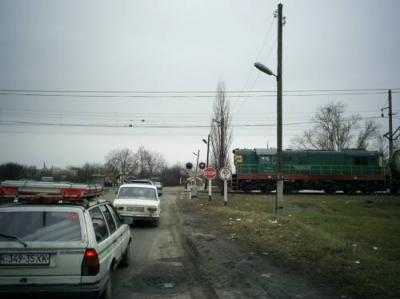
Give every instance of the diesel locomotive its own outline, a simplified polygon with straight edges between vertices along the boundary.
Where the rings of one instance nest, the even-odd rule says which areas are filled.
[[[355,149],[347,149],[340,151],[308,150],[286,150],[282,152],[282,171],[284,179],[284,193],[290,193],[305,190],[322,190],[329,194],[333,194],[341,190],[346,194],[371,194],[378,191],[385,191],[389,190],[393,193],[398,193],[400,182],[400,150],[395,152],[387,163],[378,152]],[[234,149],[233,153],[236,173],[232,178],[232,185],[233,189],[249,192],[255,190],[267,193],[276,189],[276,149]]]

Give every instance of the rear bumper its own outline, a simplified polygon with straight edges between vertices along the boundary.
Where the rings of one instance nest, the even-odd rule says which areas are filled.
[[[135,220],[144,221],[154,221],[159,219],[159,216],[136,216],[132,218]]]
[[[50,298],[55,298],[72,296],[76,297],[78,295],[82,298],[98,298],[103,292],[106,286],[108,280],[104,279],[104,280],[96,283],[90,284],[56,284],[58,285],[50,284],[43,284],[21,285],[0,285],[0,297],[4,298],[4,295],[9,295],[5,298],[21,298],[16,295],[23,294],[35,294],[48,295],[52,297]]]
[[[145,215],[124,215],[120,214],[120,217],[123,218],[132,218],[133,220],[137,220],[152,221],[157,220],[161,217],[158,215],[153,215],[149,216]]]

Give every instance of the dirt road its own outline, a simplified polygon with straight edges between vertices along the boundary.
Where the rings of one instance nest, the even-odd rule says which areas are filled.
[[[338,296],[328,285],[316,285],[308,281],[302,273],[271,264],[271,258],[262,253],[258,254],[243,249],[229,236],[225,236],[222,231],[212,227],[211,223],[206,223],[197,215],[186,212],[182,214],[177,204],[181,188],[165,188],[161,201],[162,214],[159,227],[154,227],[150,224],[142,223],[136,224],[132,231],[134,238],[131,266],[125,269],[117,269],[113,276],[113,296],[118,299],[139,298],[225,298],[233,299],[248,298],[350,298],[347,296]]]
[[[165,188],[164,193],[161,198],[161,204],[162,214],[159,227],[153,227],[151,224],[141,223],[136,224],[132,231],[134,238],[131,266],[126,269],[118,269],[113,276],[113,290],[114,298],[122,299],[133,298],[216,298],[212,288],[201,278],[184,245],[182,238],[179,216],[176,209],[176,204],[177,190]]]

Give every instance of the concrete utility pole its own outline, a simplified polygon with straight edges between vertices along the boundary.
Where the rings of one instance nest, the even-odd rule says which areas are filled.
[[[278,4],[278,34],[277,57],[278,58],[277,65],[277,121],[277,182],[275,212],[277,212],[278,204],[280,202],[283,200],[283,184],[282,159],[282,34],[283,20],[282,14],[283,6],[282,3]]]
[[[389,142],[389,157],[392,157],[393,151],[393,122],[392,117],[393,119],[392,106],[392,91],[390,90],[388,90],[388,106],[389,112],[388,110],[389,122],[389,138],[388,136]]]
[[[266,74],[270,76],[275,76],[277,80],[277,143],[276,166],[276,185],[275,210],[276,214],[278,210],[278,203],[283,200],[283,190],[284,188],[282,160],[282,80],[282,28],[285,22],[285,19],[282,14],[283,6],[282,4],[278,4],[278,11],[276,16],[278,17],[278,35],[277,56],[278,60],[277,65],[277,74],[275,75],[274,72],[260,62],[256,62],[254,65],[257,69]]]

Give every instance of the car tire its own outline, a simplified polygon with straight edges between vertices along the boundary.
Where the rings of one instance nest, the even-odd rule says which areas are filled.
[[[153,220],[153,225],[154,227],[158,227],[159,225],[159,219],[155,219],[157,220]]]
[[[129,241],[129,243],[122,257],[120,264],[121,267],[128,267],[130,265],[131,259],[131,241]]]

